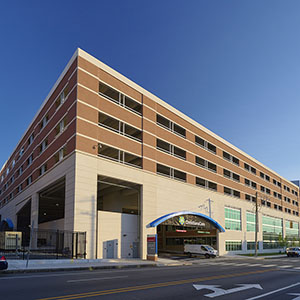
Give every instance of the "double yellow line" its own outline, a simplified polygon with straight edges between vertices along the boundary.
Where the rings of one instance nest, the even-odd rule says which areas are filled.
[[[248,275],[264,273],[276,270],[277,269],[266,269],[268,270],[263,270],[247,272],[239,273],[214,276],[198,278],[187,279],[185,280],[173,281],[162,283],[151,284],[145,285],[135,286],[123,288],[106,290],[86,293],[66,295],[39,299],[37,300],[67,300],[85,298],[106,295],[120,293],[136,291],[164,287],[178,285],[189,283],[205,281],[218,279],[229,278]]]

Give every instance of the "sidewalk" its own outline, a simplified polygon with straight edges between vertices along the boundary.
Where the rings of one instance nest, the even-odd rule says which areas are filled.
[[[79,259],[75,260],[69,259],[53,260],[29,260],[27,268],[26,266],[27,262],[26,260],[17,260],[9,259],[8,262],[8,269],[1,272],[2,273],[16,273],[39,272],[69,271],[72,270],[84,270],[107,269],[136,268],[141,268],[163,266],[170,266],[181,265],[183,264],[170,259],[160,259],[156,262],[152,261],[137,259]]]

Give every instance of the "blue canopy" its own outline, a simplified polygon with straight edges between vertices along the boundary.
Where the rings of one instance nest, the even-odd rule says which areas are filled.
[[[198,216],[206,220],[212,224],[218,229],[222,232],[225,232],[225,229],[216,221],[208,216],[205,215],[201,213],[188,211],[179,211],[181,212],[176,212],[170,213],[158,218],[149,224],[148,227],[155,227],[167,220],[176,216],[185,215],[193,215]]]

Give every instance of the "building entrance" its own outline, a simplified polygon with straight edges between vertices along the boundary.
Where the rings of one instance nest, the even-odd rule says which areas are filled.
[[[184,244],[203,244],[212,246],[214,249],[218,250],[218,245],[217,240],[219,231],[224,231],[224,229],[215,221],[207,216],[197,213],[186,213],[182,212],[182,214],[178,213],[175,213],[164,216],[156,220],[149,225],[152,227],[157,226],[157,232],[158,254],[167,253],[184,253]]]

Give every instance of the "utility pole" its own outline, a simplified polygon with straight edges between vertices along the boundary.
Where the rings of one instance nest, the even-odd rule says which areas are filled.
[[[258,192],[256,192],[255,199],[255,257],[257,257],[258,243],[258,224],[259,226],[258,221]]]
[[[209,216],[211,219],[211,202],[212,202],[210,198],[208,199],[209,207]]]

